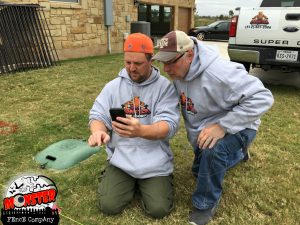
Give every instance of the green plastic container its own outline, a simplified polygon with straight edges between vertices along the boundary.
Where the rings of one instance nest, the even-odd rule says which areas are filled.
[[[35,157],[36,163],[40,164],[41,168],[58,170],[64,170],[72,167],[84,160],[88,158],[92,155],[101,151],[100,147],[90,147],[85,140],[70,139],[66,139],[55,143],[49,146],[45,149],[37,154]]]

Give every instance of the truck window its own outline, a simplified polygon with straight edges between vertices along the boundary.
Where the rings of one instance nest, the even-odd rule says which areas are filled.
[[[300,7],[300,0],[263,0],[261,4],[261,7]]]

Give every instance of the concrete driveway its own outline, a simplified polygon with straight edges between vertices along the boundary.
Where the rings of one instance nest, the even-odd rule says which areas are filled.
[[[250,74],[255,76],[259,78],[262,82],[269,84],[284,85],[292,86],[300,88],[300,72],[286,73],[276,70],[263,71],[262,69],[256,68],[250,70]],[[205,44],[207,44],[215,46],[219,51],[222,57],[229,60],[229,57],[227,51],[228,42],[224,41],[215,42],[213,41],[204,41]]]

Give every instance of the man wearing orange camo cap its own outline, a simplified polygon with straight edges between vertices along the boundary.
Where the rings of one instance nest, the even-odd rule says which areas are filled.
[[[124,57],[125,67],[119,73],[118,77],[106,84],[97,98],[90,112],[89,123],[91,134],[88,141],[89,145],[94,146],[106,145],[107,159],[108,163],[99,184],[99,209],[106,214],[115,214],[120,213],[133,198],[137,189],[141,194],[142,206],[147,214],[155,218],[161,218],[169,214],[173,207],[173,187],[172,183],[173,163],[173,155],[169,146],[169,140],[177,131],[180,118],[180,114],[178,106],[178,96],[173,85],[164,77],[160,75],[160,70],[152,65],[153,47],[152,40],[146,35],[139,33],[134,33],[129,35],[124,44]],[[109,112],[109,108],[123,108],[127,118],[117,117],[117,121],[112,121]]]

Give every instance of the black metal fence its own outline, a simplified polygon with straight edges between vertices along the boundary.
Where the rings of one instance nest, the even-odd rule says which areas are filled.
[[[7,73],[17,71],[24,71],[30,69],[49,67],[50,66],[59,64],[59,59],[50,33],[43,9],[39,5],[33,4],[28,5],[18,4],[10,4],[0,3],[0,73]]]

